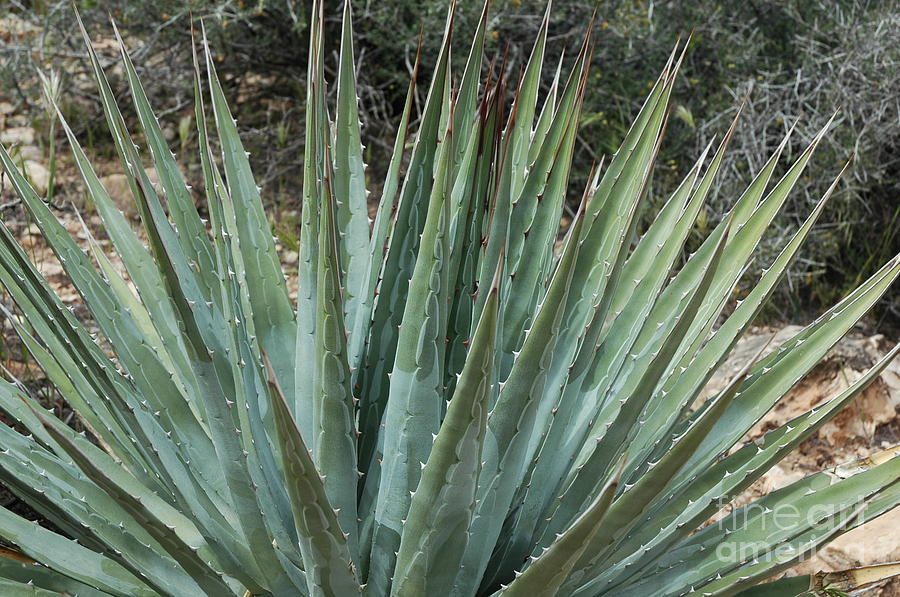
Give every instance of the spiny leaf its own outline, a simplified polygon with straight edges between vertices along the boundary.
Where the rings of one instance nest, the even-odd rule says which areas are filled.
[[[538,556],[533,557],[533,562],[505,588],[493,594],[497,597],[523,597],[534,595],[541,597],[553,597],[558,594],[561,587],[578,560],[589,546],[592,539],[599,530],[613,500],[618,486],[618,478],[609,481],[591,505]]]
[[[487,420],[488,403],[493,375],[493,364],[497,326],[498,290],[495,282],[478,325],[462,372],[452,399],[411,503],[408,518],[404,523],[391,595],[434,595],[450,586],[458,573],[463,552],[468,539],[468,527],[473,514]]]
[[[339,511],[338,520],[349,536],[349,550],[354,561],[359,561],[357,524],[357,481],[356,434],[354,404],[350,386],[350,375],[347,357],[347,343],[342,306],[342,280],[337,239],[335,204],[329,176],[326,172],[323,188],[318,237],[320,241],[317,283],[316,362],[315,423],[315,459],[319,471],[327,481],[325,487],[329,499]],[[326,163],[330,153],[326,145]]]
[[[336,513],[326,495],[325,482],[316,470],[312,457],[301,436],[271,366],[267,363],[271,401],[275,418],[285,481],[289,494],[300,543],[310,595],[317,597],[342,597],[358,594],[361,590],[348,546],[347,537],[340,527]]]
[[[337,84],[336,115],[334,125],[334,150],[332,154],[334,195],[338,200],[337,225],[342,241],[339,246],[343,274],[344,296],[344,318],[348,323],[359,320],[359,311],[365,304],[365,296],[367,292],[366,276],[369,265],[369,223],[363,147],[360,137],[360,128],[353,45],[353,32],[350,0],[345,0]],[[365,327],[351,328],[352,333],[363,334]],[[350,346],[360,346],[354,337],[349,342]],[[359,354],[350,355],[351,361],[358,362]]]
[[[367,587],[377,593],[387,593],[394,561],[403,531],[401,521],[407,518],[411,495],[419,483],[422,463],[427,462],[432,446],[432,436],[439,431],[442,412],[444,359],[447,318],[447,300],[450,295],[449,244],[447,237],[450,221],[449,172],[453,146],[452,132],[449,128],[440,143],[437,170],[424,229],[400,328],[395,362],[391,375],[390,393],[384,417],[384,453],[391,456],[382,463],[375,514],[375,526]]]

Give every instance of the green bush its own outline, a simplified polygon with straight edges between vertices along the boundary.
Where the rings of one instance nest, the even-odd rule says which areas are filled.
[[[695,154],[720,132],[744,100],[747,104],[715,194],[701,218],[693,243],[700,242],[760,166],[759,157],[775,150],[789,126],[799,125],[786,151],[796,156],[835,109],[841,108],[832,134],[817,158],[822,167],[833,167],[853,152],[855,160],[813,234],[816,240],[806,259],[796,266],[764,315],[773,320],[807,319],[855,285],[900,248],[897,207],[900,119],[895,99],[900,69],[900,11],[895,4],[846,0],[824,4],[800,0],[728,3],[712,0],[693,2],[602,1],[596,3],[598,32],[572,179],[583,184],[593,163],[613,152],[640,105],[636,100],[643,95],[674,40],[692,31],[691,48],[679,82],[681,92],[650,190],[657,207],[678,183],[678,173],[692,164]],[[295,163],[303,148],[303,66],[307,61],[308,3],[300,0],[88,1],[77,1],[91,32],[101,33],[111,12],[142,60],[141,73],[175,143],[177,123],[190,115],[186,44],[190,20],[204,19],[225,86],[230,92],[267,201],[289,212],[297,209],[288,199],[300,183]],[[421,72],[430,74],[439,44],[445,0],[378,0],[357,7],[360,108],[372,183],[380,181],[391,150],[392,128],[403,108],[406,82],[415,60],[417,34],[424,29]],[[79,91],[65,99],[63,108],[77,130],[102,140],[102,131],[92,130],[102,110],[95,94],[83,84],[86,64],[78,40],[73,38],[65,1],[13,5],[12,15],[34,25],[33,34],[0,49],[4,89],[19,105],[37,104],[37,82],[31,67],[55,63]],[[544,0],[496,0],[486,43],[493,56],[508,50],[507,63],[512,78],[520,71],[543,14]],[[583,36],[593,2],[557,0],[550,23],[549,56],[557,56],[568,47],[568,64]],[[816,177],[799,182],[800,192],[792,198],[763,246],[764,255],[773,256],[830,182]],[[340,19],[326,16],[325,72],[334,75]],[[875,315],[892,330],[900,327],[900,298],[894,290]],[[456,30],[466,35],[474,29],[480,9],[477,2],[461,2]],[[114,89],[122,89],[121,72],[111,72]],[[548,89],[554,75],[547,68],[541,88]],[[289,246],[297,239],[282,235]],[[872,221],[882,223],[873,234]],[[579,199],[570,196],[571,210]],[[115,55],[109,47],[101,55]]]

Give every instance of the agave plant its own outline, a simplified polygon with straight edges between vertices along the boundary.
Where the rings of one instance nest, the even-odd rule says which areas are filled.
[[[205,201],[199,210],[158,124],[120,37],[124,73],[160,188],[153,185],[85,30],[81,27],[107,120],[143,225],[138,233],[115,207],[62,115],[71,154],[124,271],[91,239],[90,254],[78,246],[2,149],[0,156],[7,176],[91,312],[83,322],[52,291],[6,227],[0,227],[0,279],[24,317],[7,314],[25,346],[89,433],[77,433],[12,379],[0,384],[0,407],[19,424],[0,427],[0,479],[49,524],[38,524],[0,507],[0,588],[3,595],[238,596],[626,596],[735,595],[788,567],[838,535],[882,514],[900,503],[900,459],[893,450],[807,477],[703,527],[714,514],[814,432],[879,375],[897,348],[839,395],[746,446],[740,440],[866,312],[900,273],[898,258],[771,354],[756,359],[705,402],[700,393],[786,272],[823,207],[826,195],[743,300],[731,305],[731,296],[760,238],[809,162],[824,129],[774,183],[783,143],[696,252],[682,259],[684,244],[715,180],[732,127],[718,148],[706,150],[645,231],[638,228],[682,53],[674,51],[614,157],[593,172],[562,243],[557,243],[592,50],[586,40],[565,78],[559,66],[550,91],[541,92],[548,17],[518,81],[508,80],[510,65],[493,63],[482,82],[487,6],[460,72],[451,68],[453,7],[415,134],[410,135],[416,80],[411,83],[375,218],[370,222],[355,82],[350,5],[345,6],[335,101],[328,106],[324,67],[322,2],[313,8],[309,59],[297,304],[292,304],[260,195],[206,45],[195,56],[195,116]],[[868,574],[792,578],[765,586],[767,596],[836,589]]]

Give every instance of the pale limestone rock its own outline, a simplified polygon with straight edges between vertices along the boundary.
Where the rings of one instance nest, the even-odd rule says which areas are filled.
[[[24,165],[24,171],[31,184],[37,193],[42,196],[46,193],[49,182],[49,170],[42,164],[33,160],[25,160]]]
[[[16,148],[14,158],[20,158],[24,160],[30,160],[38,162],[43,161],[43,155],[40,149],[33,145],[28,145],[24,146],[20,146]]]
[[[134,216],[136,212],[128,181],[128,177],[123,174],[113,174],[101,177],[101,183],[106,190],[112,201],[126,216]]]
[[[859,458],[889,447],[877,432],[879,426],[895,420],[900,409],[900,360],[893,360],[877,380],[826,424],[807,442],[768,472],[735,500],[735,505],[744,505],[816,471]],[[883,336],[850,335],[841,340],[812,371],[753,428],[743,441],[753,439],[841,393],[886,353],[890,346]],[[900,560],[900,544],[897,531],[900,527],[900,507],[841,536],[810,559],[799,563],[784,573],[789,576],[847,569],[859,566]],[[707,397],[722,389],[728,381],[773,336],[769,330],[754,330],[738,342],[732,353],[704,390],[703,396]],[[771,352],[799,331],[800,326],[789,326],[778,331],[765,353]],[[899,596],[900,581],[872,590],[872,597]],[[728,510],[716,514],[711,523],[726,514]]]
[[[33,128],[26,126],[13,126],[0,131],[0,142],[7,147],[14,145],[26,146],[34,144],[35,138],[35,132]]]
[[[137,217],[137,209],[131,191],[128,178],[125,174],[111,174],[101,178],[101,182],[115,205],[128,217]],[[155,168],[146,168],[145,171],[149,179],[156,189],[159,191],[159,179],[157,174]]]

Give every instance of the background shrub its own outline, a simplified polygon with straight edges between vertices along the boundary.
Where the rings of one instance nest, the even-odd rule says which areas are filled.
[[[806,319],[853,287],[900,249],[898,188],[900,184],[900,108],[900,8],[896,3],[859,0],[820,2],[797,0],[736,2],[597,1],[596,46],[571,190],[577,200],[589,166],[614,150],[678,36],[694,31],[659,167],[654,176],[650,204],[659,205],[706,144],[725,130],[742,101],[746,106],[714,198],[697,222],[695,244],[711,229],[793,123],[797,125],[784,160],[794,158],[838,106],[841,110],[813,169],[827,175],[802,180],[752,267],[764,267],[822,194],[843,161],[853,152],[856,159],[817,227],[806,250],[766,313],[770,320]],[[138,0],[79,0],[75,2],[98,39],[110,13],[131,45],[147,90],[162,116],[172,146],[190,146],[189,22],[203,19],[266,197],[286,225],[280,232],[289,247],[296,232],[291,214],[297,210],[307,38],[308,3],[304,0]],[[402,104],[420,30],[432,32],[422,40],[425,57],[436,56],[447,0],[357,0],[354,4],[360,72],[361,116],[370,164],[386,164]],[[100,107],[89,85],[83,53],[72,32],[70,2],[10,0],[11,10],[0,30],[0,81],[5,97],[42,126],[40,98],[33,68],[53,66],[65,73],[64,109],[96,153],[111,150],[97,126]],[[513,74],[522,66],[544,10],[544,0],[494,0],[488,53],[507,54]],[[594,1],[556,0],[548,52],[572,55],[583,37]],[[895,288],[874,314],[877,324],[900,328],[900,296]],[[479,15],[480,2],[460,2],[456,27],[467,38]],[[327,18],[330,67],[335,69],[340,15],[337,5]],[[421,80],[428,81],[431,64],[423,63]],[[367,173],[377,183],[384,174],[372,168]],[[113,63],[115,50],[98,47]],[[113,82],[122,75],[113,68]]]

